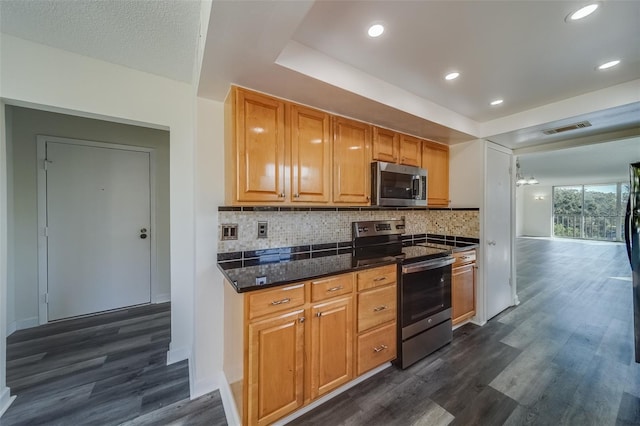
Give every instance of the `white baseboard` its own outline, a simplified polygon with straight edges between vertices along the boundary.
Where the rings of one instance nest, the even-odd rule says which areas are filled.
[[[191,391],[190,399],[195,399],[203,395],[207,394],[216,390],[220,388],[219,380],[219,376],[217,375],[214,377],[212,377],[195,381],[194,385]]]
[[[316,408],[329,400],[342,393],[391,366],[391,363],[386,363],[358,377],[354,380],[348,383],[324,396],[305,406],[288,416],[273,423],[273,426],[283,426],[297,418]]]
[[[38,317],[32,317],[25,319],[19,320],[9,323],[7,327],[7,337],[16,331],[29,328],[35,327],[39,325],[39,321]]]
[[[10,393],[10,389],[6,387],[0,393],[0,417],[1,417],[11,404],[16,397],[16,396],[11,397]]]
[[[170,302],[171,298],[171,297],[170,293],[163,293],[159,294],[156,294],[153,298],[152,303],[156,304],[161,303]]]
[[[240,416],[230,387],[227,379],[224,372],[220,372],[219,385],[220,394],[227,422],[229,426],[240,426],[241,424]]]
[[[184,360],[189,359],[191,354],[189,348],[177,348],[175,349],[170,349],[167,353],[167,366]]]

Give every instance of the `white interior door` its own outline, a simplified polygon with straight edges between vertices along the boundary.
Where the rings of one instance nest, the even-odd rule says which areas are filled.
[[[486,271],[485,278],[487,319],[491,318],[513,304],[511,281],[511,176],[509,171],[511,160],[510,154],[488,147],[487,151],[485,205],[485,254],[486,258],[485,267]]]
[[[146,152],[46,141],[46,202],[48,235],[47,244],[48,320],[54,320],[150,302],[151,279],[150,274],[151,255],[150,234],[150,155]]]

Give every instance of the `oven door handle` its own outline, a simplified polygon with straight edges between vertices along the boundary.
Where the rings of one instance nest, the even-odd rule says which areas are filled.
[[[451,265],[455,262],[455,258],[451,256],[447,256],[422,262],[419,262],[407,265],[402,266],[402,274],[408,274],[415,273],[427,270],[435,269],[450,265]]]

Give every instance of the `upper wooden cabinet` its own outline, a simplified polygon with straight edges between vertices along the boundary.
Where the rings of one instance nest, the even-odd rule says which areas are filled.
[[[423,141],[422,148],[422,168],[427,169],[428,173],[428,206],[448,206],[449,202],[449,147],[438,143],[427,141]]]
[[[285,103],[277,99],[267,96],[233,87],[230,95],[227,100],[225,119],[225,135],[232,147],[227,154],[227,199],[233,202],[280,202],[285,200]]]
[[[372,160],[394,163],[398,162],[400,134],[391,130],[377,127],[373,127],[372,156]]]
[[[332,169],[331,164],[331,149],[332,139],[330,114],[321,111],[287,102],[265,95],[233,86],[226,106],[225,117],[227,199],[227,203],[280,203],[284,202],[325,203],[330,202]]]
[[[227,141],[226,160],[227,200],[258,202],[272,201],[279,202],[284,201],[285,189],[284,163],[285,159],[285,102],[268,96],[233,87],[225,105],[225,137]]]
[[[294,202],[307,202],[312,203],[319,202],[326,203],[330,201],[331,167],[331,126],[330,115],[324,112],[293,104],[290,108],[290,118],[289,123],[290,129],[291,169],[291,190],[290,197],[285,197]]]
[[[341,117],[334,117],[333,162],[334,166],[333,181],[333,202],[338,203],[348,203],[354,205],[367,205],[370,201],[370,173],[371,125]]]
[[[413,166],[420,167],[421,163],[422,141],[421,139],[412,136],[401,134],[400,137],[399,154],[400,152],[399,161],[400,164]]]

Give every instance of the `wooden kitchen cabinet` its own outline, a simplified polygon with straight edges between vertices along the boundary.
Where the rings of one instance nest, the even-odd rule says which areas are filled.
[[[314,399],[350,381],[354,377],[353,368],[353,296],[344,298],[334,299],[315,305],[311,309],[311,340],[309,353],[311,357],[310,372],[311,383],[310,398]]]
[[[421,167],[428,171],[428,206],[449,206],[449,147],[441,144],[429,141],[423,141],[422,148],[422,162]]]
[[[372,154],[372,159],[375,161],[380,161],[392,163],[397,163],[399,156],[400,135],[396,132],[385,128],[373,127]]]
[[[331,149],[332,139],[330,114],[303,106],[292,104],[290,108],[289,120],[290,136],[290,159],[291,189],[290,194],[286,201],[311,203],[326,203],[330,201],[331,191],[331,176],[332,172]]]
[[[357,295],[357,327],[358,335],[357,340],[356,373],[360,375],[384,363],[395,359],[397,354],[396,346],[397,342],[397,265],[389,265],[358,272],[356,277],[358,294]]]
[[[333,126],[334,131],[333,152],[333,162],[334,166],[333,179],[333,203],[347,203],[351,205],[368,205],[370,201],[370,173],[371,125],[341,117],[334,117]]]
[[[421,165],[422,139],[411,136],[402,134],[400,135],[399,152],[399,164],[420,167]]]
[[[225,152],[226,160],[227,200],[233,202],[281,202],[285,200],[285,103],[278,99],[232,86],[230,95],[225,104],[225,138],[230,149]]]
[[[455,325],[472,318],[476,314],[475,301],[476,275],[476,261],[475,250],[469,250],[467,251],[454,253],[455,261],[452,270],[452,324]]]
[[[303,374],[304,362],[305,319],[303,310],[299,309],[262,320],[249,323],[248,328],[248,347],[246,379],[248,396],[246,400],[248,425],[267,425],[301,407],[304,402],[304,378]]]

